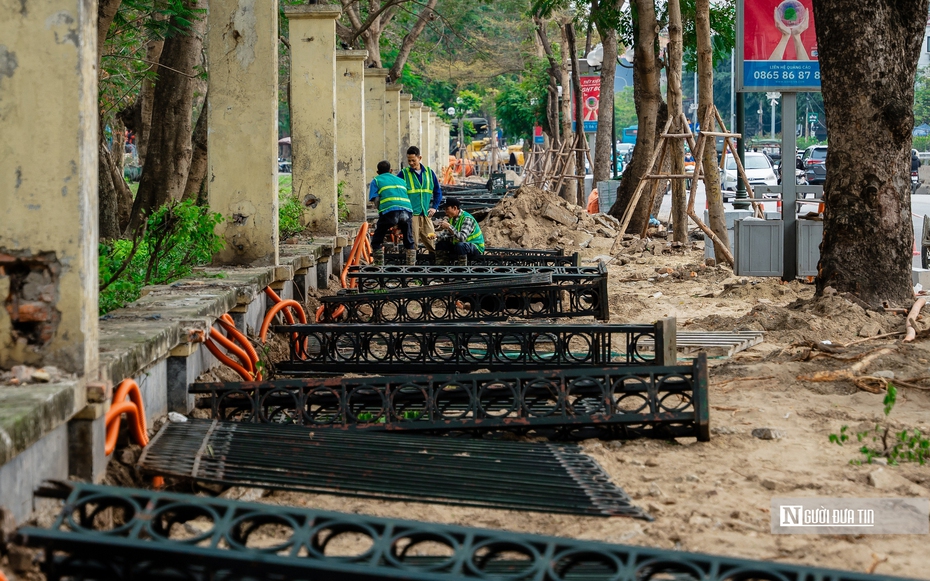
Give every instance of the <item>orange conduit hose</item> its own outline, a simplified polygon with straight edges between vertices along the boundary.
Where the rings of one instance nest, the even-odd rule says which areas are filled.
[[[123,413],[127,414],[132,422],[132,433],[137,443],[144,447],[148,442],[147,430],[142,397],[138,386],[133,379],[125,379],[118,387],[114,396],[112,405],[105,415],[106,432],[105,447],[106,456],[112,454],[115,448],[120,425],[120,418]],[[124,401],[128,395],[131,401]]]
[[[221,351],[214,341],[210,339],[208,339],[203,343],[211,353],[221,362],[235,371],[246,381],[251,381],[254,379],[251,373],[240,365],[240,364],[234,361]]]
[[[360,259],[365,257],[368,262],[371,262],[371,249],[368,237],[369,224],[365,222],[360,227],[347,260],[342,270],[340,278],[340,283],[343,288],[354,288],[356,284],[353,279],[351,283],[347,281],[347,276],[350,266],[360,264]]]
[[[336,309],[333,314],[333,320],[334,320],[341,316],[345,311],[344,305],[339,305]],[[316,311],[316,322],[318,323],[322,322],[322,316],[324,311],[324,307],[322,304]]]
[[[284,309],[289,308],[295,309],[298,313],[298,317],[303,325],[307,322],[306,316],[301,306],[297,301],[291,300],[283,300],[275,305],[267,312],[260,331],[260,339],[264,344],[267,332],[274,317],[278,312]],[[284,310],[285,316],[288,320],[289,324],[294,324],[293,318],[288,311]],[[296,333],[293,335],[296,337]]]
[[[234,342],[215,330],[211,332],[210,340],[214,341],[224,348],[229,353],[233,355],[238,359],[241,366],[252,375],[254,375],[254,370],[253,363],[245,350],[241,348]]]
[[[224,314],[218,321],[220,325],[224,327],[228,333],[232,334],[234,338],[239,344],[243,346],[252,362],[253,371],[257,369],[257,365],[259,360],[257,353],[248,338],[236,328],[232,317],[228,314]]]

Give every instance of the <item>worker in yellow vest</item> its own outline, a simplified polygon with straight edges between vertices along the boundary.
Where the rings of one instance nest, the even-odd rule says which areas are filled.
[[[412,231],[412,209],[405,182],[391,173],[390,161],[383,160],[377,164],[377,176],[372,180],[369,190],[369,200],[378,199],[379,216],[371,242],[374,262],[379,265],[384,265],[383,241],[389,229],[395,226],[399,228],[403,236],[403,242],[406,252],[406,264],[411,265],[416,265],[416,248]]]
[[[437,240],[437,263],[448,262],[450,254],[454,258],[456,265],[467,265],[469,258],[475,259],[485,252],[485,243],[482,231],[475,218],[468,212],[461,208],[461,203],[456,198],[448,197],[443,205],[446,218],[438,225],[441,231]]]
[[[442,198],[442,192],[439,180],[433,170],[422,164],[422,158],[419,148],[415,146],[410,146],[407,151],[407,158],[408,166],[396,175],[405,181],[412,208],[413,218],[413,234],[415,243],[422,242],[431,252],[435,251],[434,239],[435,232],[431,219],[438,209]]]

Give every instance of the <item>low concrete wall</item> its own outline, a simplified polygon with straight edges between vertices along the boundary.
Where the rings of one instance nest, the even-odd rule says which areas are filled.
[[[100,383],[88,384],[85,379],[57,385],[0,386],[0,505],[11,510],[18,524],[32,514],[32,491],[46,479],[65,479],[72,475],[97,481],[103,477],[108,460],[104,453],[104,416],[112,398],[112,391],[107,391],[127,377],[135,379],[141,389],[148,426],[170,411],[189,412],[194,401],[185,390],[198,376],[219,363],[197,339],[198,332],[207,332],[220,316],[230,311],[239,330],[257,336],[268,304],[263,289],[268,286],[277,287],[280,295],[305,299],[307,289],[316,288],[318,280],[325,286],[332,271],[331,255],[341,256],[347,240],[353,239],[358,226],[349,224],[340,236],[318,239],[315,244],[282,246],[281,266],[261,268],[200,268],[191,276],[168,285],[147,287],[141,299],[100,319]]]

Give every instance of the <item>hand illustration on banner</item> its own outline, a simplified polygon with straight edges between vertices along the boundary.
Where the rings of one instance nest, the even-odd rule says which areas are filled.
[[[593,96],[588,96],[584,101],[583,121],[598,121],[598,98]]]
[[[801,34],[805,32],[809,25],[809,11],[798,0],[784,0],[774,11],[774,20],[775,26],[781,33],[782,37],[770,56],[768,60],[783,60],[785,49],[790,38],[793,40],[793,46],[795,50],[796,60],[810,60],[806,50],[801,41]]]

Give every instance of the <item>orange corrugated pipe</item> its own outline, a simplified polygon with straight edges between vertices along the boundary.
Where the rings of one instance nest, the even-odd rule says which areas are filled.
[[[229,314],[225,314],[220,318],[219,322],[226,330],[234,336],[235,340],[243,346],[252,362],[253,370],[257,370],[257,365],[259,358],[253,346],[244,333],[238,331],[231,316]]]
[[[226,365],[235,371],[246,381],[252,381],[254,378],[252,374],[246,369],[223,353],[212,339],[208,339],[203,343],[211,353],[222,363]]]
[[[250,358],[244,349],[240,348],[235,342],[224,336],[219,332],[213,329],[210,339],[215,341],[229,353],[235,356],[239,361],[241,366],[247,370],[250,374],[254,374],[253,364]]]
[[[360,259],[364,257],[371,263],[371,252],[368,237],[369,224],[365,222],[360,227],[349,256],[341,272],[340,281],[342,287],[347,288],[354,287],[354,281],[350,284],[347,280],[347,275],[350,266],[360,264]]]
[[[132,422],[132,433],[137,443],[144,447],[148,442],[147,429],[141,393],[135,381],[131,379],[125,379],[118,387],[114,396],[112,405],[105,415],[106,434],[105,445],[105,455],[111,455],[115,449],[120,425],[120,418],[123,413],[127,414]],[[123,401],[128,395],[131,401]]]
[[[296,310],[301,323],[306,324],[306,316],[301,306],[297,301],[291,300],[281,300],[281,302],[276,303],[267,313],[263,322],[260,333],[260,340],[264,343],[267,332],[271,322],[275,314],[284,309],[291,308]],[[284,310],[285,316],[291,326],[295,324],[293,318],[287,310]]]

